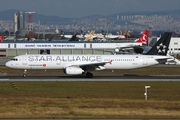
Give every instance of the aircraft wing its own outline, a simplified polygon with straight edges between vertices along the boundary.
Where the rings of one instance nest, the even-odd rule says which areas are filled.
[[[109,64],[113,63],[112,62],[112,60],[108,62],[95,62],[91,63],[79,64],[74,64],[64,66],[66,67],[71,67],[69,66],[74,67],[72,66],[76,67],[79,67],[86,71],[92,71],[97,70],[101,70],[105,69],[104,65]]]

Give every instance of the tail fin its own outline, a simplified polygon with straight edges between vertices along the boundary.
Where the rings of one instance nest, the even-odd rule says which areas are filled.
[[[0,38],[0,42],[3,42],[4,39],[4,35],[1,35]]]
[[[88,34],[90,35],[94,35],[95,34],[95,30],[93,30]]]
[[[93,41],[93,37],[95,33],[95,30],[92,30],[87,37],[86,37],[84,41],[91,41],[92,42]]]
[[[156,43],[146,54],[147,55],[165,55],[166,56],[169,49],[169,44],[171,39],[172,33],[170,32],[166,32]]]
[[[101,30],[102,34],[102,35],[106,35],[105,31],[103,30]]]
[[[62,29],[61,31],[61,35],[64,35],[64,31]]]
[[[144,33],[139,37],[141,38],[136,39],[135,42],[147,44],[145,45],[148,45],[148,36],[150,32],[151,31],[147,29],[148,30],[144,31]]]
[[[85,31],[81,30],[81,35],[85,36],[83,35],[85,35]]]

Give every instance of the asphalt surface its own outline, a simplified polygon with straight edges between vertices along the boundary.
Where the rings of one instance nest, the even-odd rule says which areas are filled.
[[[180,75],[132,75],[128,74],[126,75],[114,75],[116,76],[108,75],[103,75],[99,76],[98,74],[96,77],[96,75],[92,78],[87,78],[84,76],[78,75],[80,76],[65,76],[67,75],[57,76],[42,75],[36,76],[27,76],[25,79],[23,76],[17,75],[19,76],[9,75],[1,75],[0,77],[0,81],[180,81]]]

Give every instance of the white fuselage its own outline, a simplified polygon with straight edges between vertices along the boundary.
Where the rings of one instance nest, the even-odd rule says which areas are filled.
[[[6,66],[11,68],[20,69],[64,69],[67,67],[75,66],[78,67],[80,66],[95,65],[102,67],[101,66],[105,69],[132,69],[150,66],[158,64],[157,58],[158,59],[166,59],[170,57],[166,56],[148,55],[61,55],[57,54],[51,55],[34,55],[28,54],[30,55],[22,55],[14,57],[14,58],[6,63]]]

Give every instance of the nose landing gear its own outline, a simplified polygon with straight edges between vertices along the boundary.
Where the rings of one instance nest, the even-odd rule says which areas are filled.
[[[27,75],[27,70],[25,69],[23,73],[23,77],[26,77]]]

